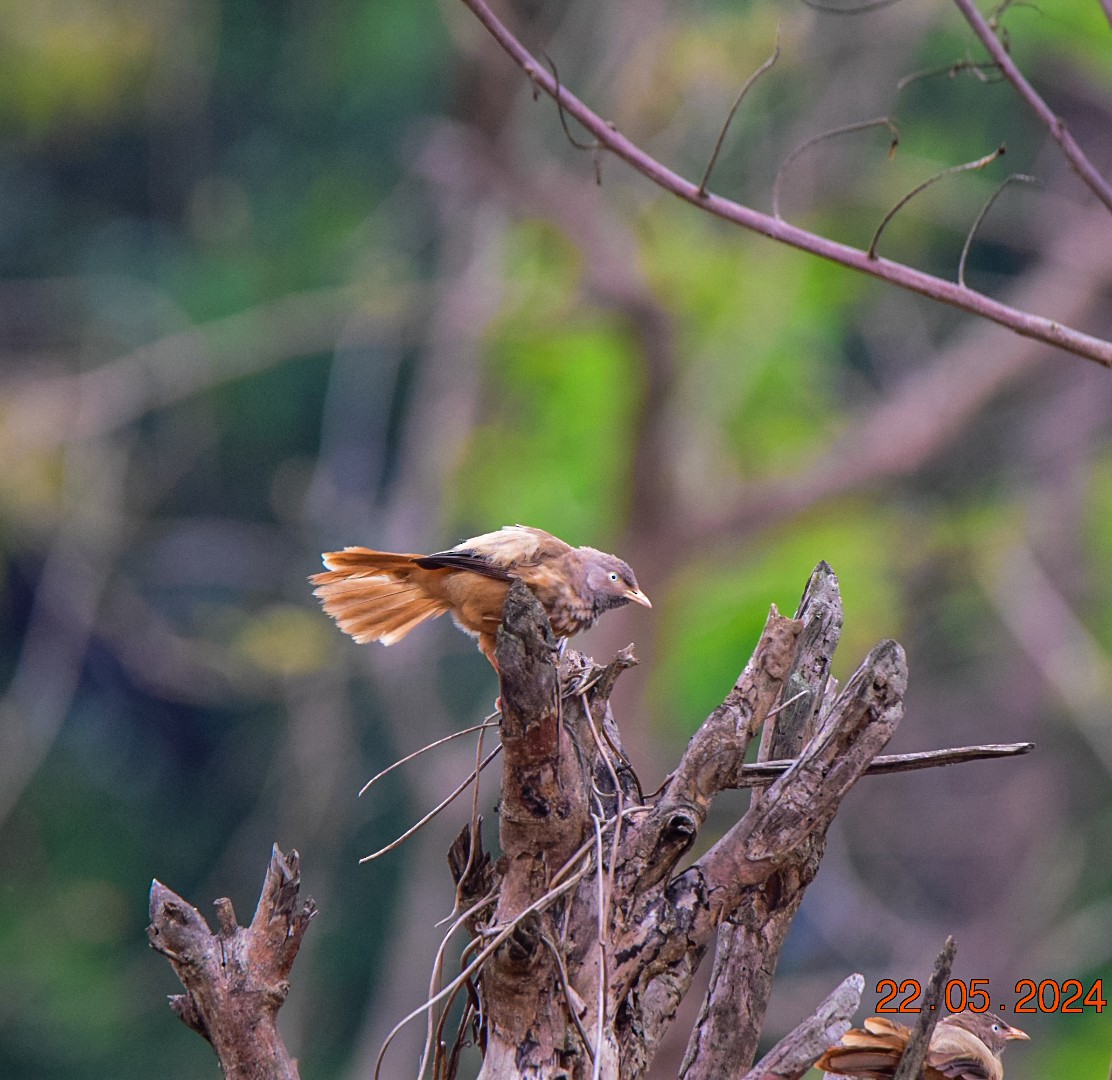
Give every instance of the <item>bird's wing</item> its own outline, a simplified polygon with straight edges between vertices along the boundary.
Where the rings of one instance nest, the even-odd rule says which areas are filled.
[[[543,530],[519,525],[514,525],[469,539],[447,551],[434,554],[417,560],[417,565],[426,569],[447,568],[465,570],[501,580],[512,580],[518,568],[534,566],[548,559],[564,555],[573,549],[568,544]]]
[[[953,1025],[940,1024],[933,1034],[926,1060],[928,1064],[950,1080],[1001,1080],[1002,1066],[982,1040],[972,1033]]]

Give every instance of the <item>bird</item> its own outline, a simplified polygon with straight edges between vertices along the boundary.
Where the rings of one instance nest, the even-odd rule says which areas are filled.
[[[555,635],[563,640],[591,626],[604,612],[632,603],[652,608],[629,565],[618,557],[589,547],[574,547],[540,528],[514,525],[468,539],[450,549],[429,555],[384,552],[357,546],[322,554],[326,570],[309,578],[324,609],[358,643],[395,644],[425,620],[449,613],[457,626],[472,637],[497,672],[496,637],[511,584],[518,579],[531,589],[546,611]]]
[[[966,1010],[942,1018],[933,1031],[921,1076],[923,1080],[1003,1080],[1002,1052],[1009,1041],[1030,1039],[1026,1033],[1005,1023],[999,1016],[988,1012],[980,1013]],[[864,1080],[891,1080],[908,1044],[910,1028],[878,1015],[864,1020],[864,1029],[851,1029],[816,1061],[816,1067],[832,1074],[858,1077]]]

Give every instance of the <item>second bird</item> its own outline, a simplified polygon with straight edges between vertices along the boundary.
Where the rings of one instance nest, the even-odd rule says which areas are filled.
[[[511,582],[520,580],[532,590],[546,611],[555,634],[563,639],[589,627],[606,611],[632,602],[651,607],[628,564],[615,556],[587,547],[574,547],[540,529],[516,525],[469,539],[446,551],[428,555],[381,552],[358,546],[322,555],[327,570],[310,578],[325,610],[357,642],[395,643],[424,621],[448,612],[459,627],[476,638],[480,649],[497,670],[494,648]]]
[[[965,1010],[942,1018],[933,1030],[921,1076],[922,1080],[1003,1080],[1002,1052],[1010,1041],[1028,1039],[1028,1034],[1009,1025],[996,1015]],[[911,1033],[909,1029],[884,1017],[875,1016],[864,1021],[864,1029],[850,1029],[838,1044],[828,1049],[816,1063],[816,1067],[832,1074],[856,1077],[860,1080],[891,1080],[907,1047]]]

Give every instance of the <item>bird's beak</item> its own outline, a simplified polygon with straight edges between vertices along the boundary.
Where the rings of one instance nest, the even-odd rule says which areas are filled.
[[[1002,1033],[1007,1040],[1029,1040],[1030,1036],[1025,1032],[1017,1028],[1006,1025]]]
[[[627,589],[623,595],[628,600],[634,602],[647,608],[651,608],[652,604],[648,597],[639,589]]]

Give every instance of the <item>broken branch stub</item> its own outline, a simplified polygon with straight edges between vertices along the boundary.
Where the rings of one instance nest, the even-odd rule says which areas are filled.
[[[223,897],[215,902],[219,928],[214,934],[198,910],[156,879],[151,885],[148,936],[151,946],[168,959],[187,992],[170,997],[171,1008],[188,1025],[211,1042],[227,1080],[298,1080],[297,1062],[289,1055],[277,1027],[277,1013],[289,993],[289,975],[305,932],[317,909],[311,899],[299,907],[300,874],[298,853],[293,850],[285,857],[275,844],[253,921],[249,927],[239,927],[230,901]]]

